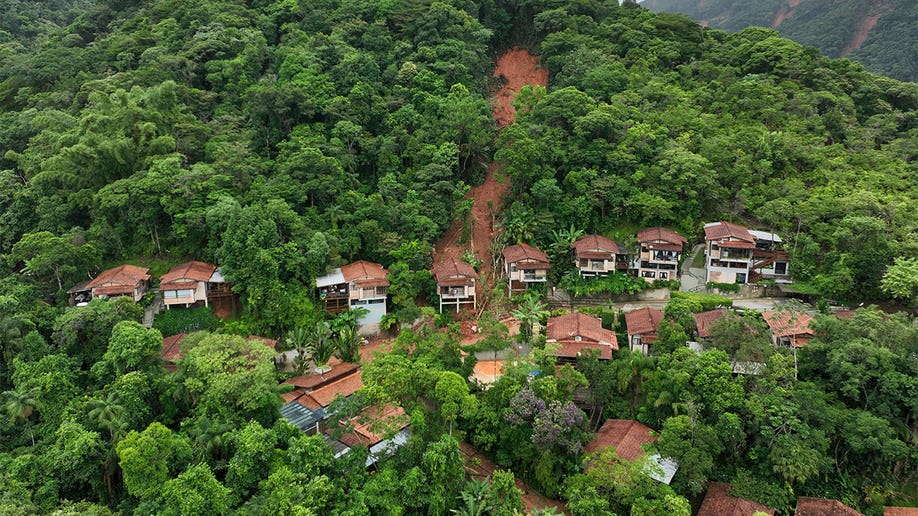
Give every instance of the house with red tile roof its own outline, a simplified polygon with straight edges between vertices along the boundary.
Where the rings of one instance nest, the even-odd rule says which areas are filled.
[[[641,229],[637,234],[637,239],[640,250],[636,262],[635,267],[638,276],[650,281],[657,280],[676,280],[679,275],[678,264],[687,240],[679,233],[671,229],[659,227]]]
[[[645,307],[640,309],[629,312],[625,314],[626,324],[630,351],[639,351],[646,355],[650,355],[652,343],[658,339],[657,330],[664,317],[663,311],[649,307]]]
[[[727,314],[727,309],[716,309],[708,311],[692,314],[695,321],[697,333],[700,339],[710,339],[710,327]]]
[[[136,302],[141,300],[149,288],[151,277],[147,268],[130,265],[121,265],[104,271],[83,286],[83,291],[89,291],[92,298],[103,297],[117,297],[122,296],[131,297]]]
[[[669,485],[678,468],[678,464],[674,461],[653,453],[648,455],[643,446],[649,443],[654,443],[658,440],[652,434],[655,430],[635,420],[626,420],[610,419],[605,422],[596,433],[596,437],[585,445],[584,452],[589,453],[599,452],[607,448],[614,448],[619,459],[635,462],[646,455],[649,461],[657,464],[662,471],[661,475],[659,471],[648,472],[648,476]]]
[[[603,277],[613,272],[620,271],[625,272],[628,267],[628,254],[624,244],[603,236],[594,234],[581,237],[570,245],[574,250],[574,263],[583,278]]]
[[[540,250],[525,243],[505,247],[502,252],[504,264],[504,273],[508,280],[508,295],[511,296],[515,293],[525,292],[530,284],[547,282],[547,273],[550,268],[550,262],[548,256]]]
[[[774,345],[782,345],[797,348],[803,347],[815,334],[810,327],[815,318],[805,313],[789,310],[777,310],[775,311],[763,311],[762,315],[769,327],[772,335],[772,340]]]
[[[762,513],[773,516],[776,510],[750,500],[730,495],[731,486],[726,482],[708,482],[707,491],[696,516],[751,516],[757,513]]]
[[[316,286],[319,298],[324,303],[326,310],[332,313],[339,313],[355,307],[361,307],[369,311],[358,322],[365,329],[371,325],[377,325],[387,313],[386,304],[389,282],[388,277],[389,271],[377,263],[361,260],[333,270],[329,273],[316,279]]]
[[[794,515],[797,516],[865,516],[860,512],[855,510],[837,500],[821,498],[799,497]]]
[[[706,281],[718,283],[755,283],[762,279],[771,279],[781,282],[789,282],[788,265],[788,253],[780,248],[782,241],[780,237],[771,232],[748,229],[728,222],[723,221],[705,224],[704,228],[706,245],[705,249],[706,261]]]
[[[366,468],[371,468],[382,456],[390,456],[398,448],[407,442],[410,433],[409,418],[401,407],[390,405],[368,407],[357,416],[348,421],[340,422],[347,430],[336,440],[344,446],[332,446],[340,451],[336,454],[336,458],[346,453],[352,448],[360,446],[367,447],[369,454],[365,463]],[[338,433],[329,427],[325,433],[331,435]]]
[[[173,306],[182,306],[187,307],[199,305],[209,306],[209,294],[215,291],[225,292],[228,288],[222,274],[218,273],[216,265],[198,261],[191,261],[179,265],[173,268],[161,277],[159,289],[162,294],[163,302],[167,309]]]
[[[548,319],[546,327],[546,343],[560,343],[560,348],[552,353],[565,361],[576,361],[577,357],[589,350],[597,352],[600,359],[609,360],[618,348],[615,332],[602,328],[600,319],[579,312],[552,317]]]
[[[466,262],[455,258],[450,258],[435,263],[432,271],[437,284],[437,291],[441,314],[444,307],[455,307],[456,313],[463,307],[471,307],[474,311],[477,307],[476,292],[476,282],[479,276],[472,266]]]
[[[746,227],[723,221],[714,223],[705,224],[704,229],[705,236],[706,274],[706,282],[725,283],[739,283],[744,284],[748,282],[752,264],[752,254],[755,247],[755,239]]]

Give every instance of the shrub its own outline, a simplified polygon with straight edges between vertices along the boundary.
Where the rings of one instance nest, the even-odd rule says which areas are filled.
[[[740,288],[740,284],[732,283],[725,283],[707,282],[706,287],[718,290],[722,292],[730,292],[735,293],[739,292]]]
[[[212,331],[217,329],[223,327],[223,321],[215,316],[209,307],[194,307],[192,308],[173,308],[156,315],[153,324],[153,328],[157,329],[165,336],[175,335],[181,333],[189,333],[197,331]]]

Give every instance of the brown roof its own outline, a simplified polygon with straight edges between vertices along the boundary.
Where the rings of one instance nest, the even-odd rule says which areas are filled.
[[[163,347],[160,356],[161,359],[167,362],[173,363],[181,357],[180,343],[186,338],[188,334],[184,333],[179,334],[163,338]]]
[[[730,488],[730,484],[721,482],[709,482],[706,494],[697,514],[697,516],[751,516],[757,512],[762,512],[774,516],[775,510],[753,501],[729,495]]]
[[[479,276],[472,266],[464,261],[453,258],[435,263],[433,267],[433,273],[436,279],[437,283],[442,285],[446,282],[454,281],[457,277],[464,282],[459,284],[466,284],[469,279],[477,279]]]
[[[646,307],[625,314],[628,335],[634,335],[656,333],[657,328],[662,321],[664,316],[663,312],[657,309]]]
[[[625,420],[611,419],[606,421],[598,431],[595,438],[585,445],[585,453],[592,453],[608,447],[614,447],[619,458],[629,461],[633,461],[646,452],[640,447],[647,442],[656,442],[656,438],[651,436],[652,429],[635,420]]]
[[[339,440],[348,446],[353,447],[362,445],[370,447],[383,441],[384,436],[375,432],[380,428],[375,428],[378,424],[391,430],[401,430],[408,426],[408,420],[405,416],[404,410],[400,407],[386,404],[384,407],[369,407],[360,412],[369,420],[359,423],[360,417],[353,420],[353,431],[342,435]]]
[[[305,389],[298,388],[289,392],[281,394],[281,398],[283,399],[284,403],[288,403],[297,399],[307,393]]]
[[[675,231],[664,227],[653,227],[640,230],[637,234],[637,241],[640,243],[664,242],[678,246],[680,249],[687,241],[682,235]]]
[[[324,386],[343,377],[351,374],[360,367],[356,364],[341,362],[333,364],[331,360],[328,364],[332,366],[332,369],[323,374],[313,374],[293,377],[286,380],[282,383],[288,383],[300,388],[311,390]]]
[[[585,254],[590,254],[591,251],[595,251],[614,254],[625,254],[628,252],[621,243],[603,236],[594,234],[584,236],[575,241],[571,246],[576,252],[577,256],[581,256]]]
[[[130,286],[132,289],[140,282],[149,280],[151,278],[148,273],[149,269],[147,268],[130,265],[121,265],[121,266],[106,270],[101,273],[86,285],[86,288],[93,289],[107,284],[124,285]]]
[[[95,295],[109,295],[132,294],[134,290],[135,286],[131,285],[110,285],[112,286],[97,287],[93,289]]]
[[[704,228],[705,236],[706,240],[717,240],[731,238],[748,242],[754,244],[755,240],[751,233],[745,227],[723,221]]]
[[[884,516],[918,516],[918,507],[898,507],[886,506],[884,512]]]
[[[786,337],[796,335],[814,335],[814,331],[810,328],[810,324],[815,318],[805,313],[786,310],[780,310],[778,311],[766,311],[762,312],[762,316],[768,324],[773,334],[777,337]]]
[[[385,286],[389,284],[387,279],[389,271],[376,263],[361,260],[341,267],[342,276],[349,282],[354,281],[363,284],[369,281],[376,280],[382,280]]]
[[[531,260],[543,265],[548,269],[549,259],[545,253],[538,249],[525,243],[504,247],[502,254],[506,263],[514,263],[523,260]]]
[[[351,374],[312,391],[309,395],[323,407],[327,407],[335,398],[338,394],[345,397],[349,396],[358,390],[363,387],[361,372],[357,371],[355,374]]]
[[[217,267],[214,265],[198,261],[191,261],[178,265],[160,277],[161,284],[161,288],[165,285],[175,283],[198,282],[207,282],[212,276]]]
[[[580,312],[572,313],[549,318],[547,322],[546,335],[548,339],[560,342],[574,340],[576,336],[596,342],[612,344],[613,349],[618,349],[615,332],[602,328],[601,320]]]
[[[612,358],[612,353],[618,346],[614,347],[610,344],[591,342],[559,341],[560,347],[552,354],[555,356],[571,358],[575,358],[583,354],[588,350],[598,350],[598,358],[608,360]]]
[[[798,500],[795,512],[795,516],[863,516],[863,514],[851,508],[837,500],[820,498],[800,497]]]
[[[725,309],[716,309],[714,310],[698,313],[693,315],[698,333],[698,336],[702,338],[710,338],[710,328],[712,324],[721,319],[727,312]]]

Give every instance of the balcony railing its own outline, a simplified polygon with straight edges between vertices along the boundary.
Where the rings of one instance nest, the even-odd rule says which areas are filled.
[[[466,294],[466,288],[447,288],[441,289],[440,297],[445,298],[462,298],[467,297],[471,294]]]

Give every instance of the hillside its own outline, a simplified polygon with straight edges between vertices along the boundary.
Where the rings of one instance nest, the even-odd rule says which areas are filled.
[[[918,505],[918,327],[909,309],[918,301],[918,85],[870,73],[854,61],[832,59],[766,28],[708,31],[687,17],[604,0],[98,0],[40,5],[0,42],[0,514],[521,514],[525,506],[556,505],[575,515],[658,514],[689,516],[712,480],[732,483],[732,493],[791,515],[799,496],[835,498],[870,515],[886,505]],[[754,310],[731,312],[732,298],[674,290],[661,312],[645,305],[643,330],[632,333],[622,304],[547,310],[548,287],[574,274],[572,240],[589,233],[617,239],[634,250],[636,230],[662,225],[700,243],[705,223],[722,220],[781,234],[791,275],[818,307],[790,302],[768,317]],[[495,259],[506,244],[529,243],[547,252],[552,267],[520,296],[506,296],[493,262],[481,266],[479,310],[436,314],[439,298],[476,275],[469,263],[438,286],[432,274],[433,258]],[[623,420],[653,442],[627,456],[589,446],[605,420]],[[652,480],[640,454],[649,450],[680,463],[670,485]],[[215,317],[210,306],[182,307],[201,288],[225,300],[227,321]],[[359,308],[372,304],[382,332],[369,343],[358,333]],[[700,353],[685,345],[700,332],[696,314],[721,310]],[[627,290],[645,280],[617,271],[599,282]],[[70,303],[68,289],[92,278],[94,299]],[[767,321],[775,317],[802,326],[791,342]],[[479,355],[490,367],[491,385],[471,380]],[[866,306],[837,318],[828,308],[839,303]],[[173,303],[153,320],[154,293]],[[899,309],[886,314],[868,306],[874,302]]]
[[[915,29],[918,25],[918,4],[909,0],[763,0],[752,2],[736,0],[644,0],[641,5],[656,11],[682,13],[702,22],[706,26],[735,32],[750,26],[772,27],[782,35],[806,45],[814,46],[830,57],[847,57],[861,63],[870,71],[907,81],[918,81],[918,34]]]

